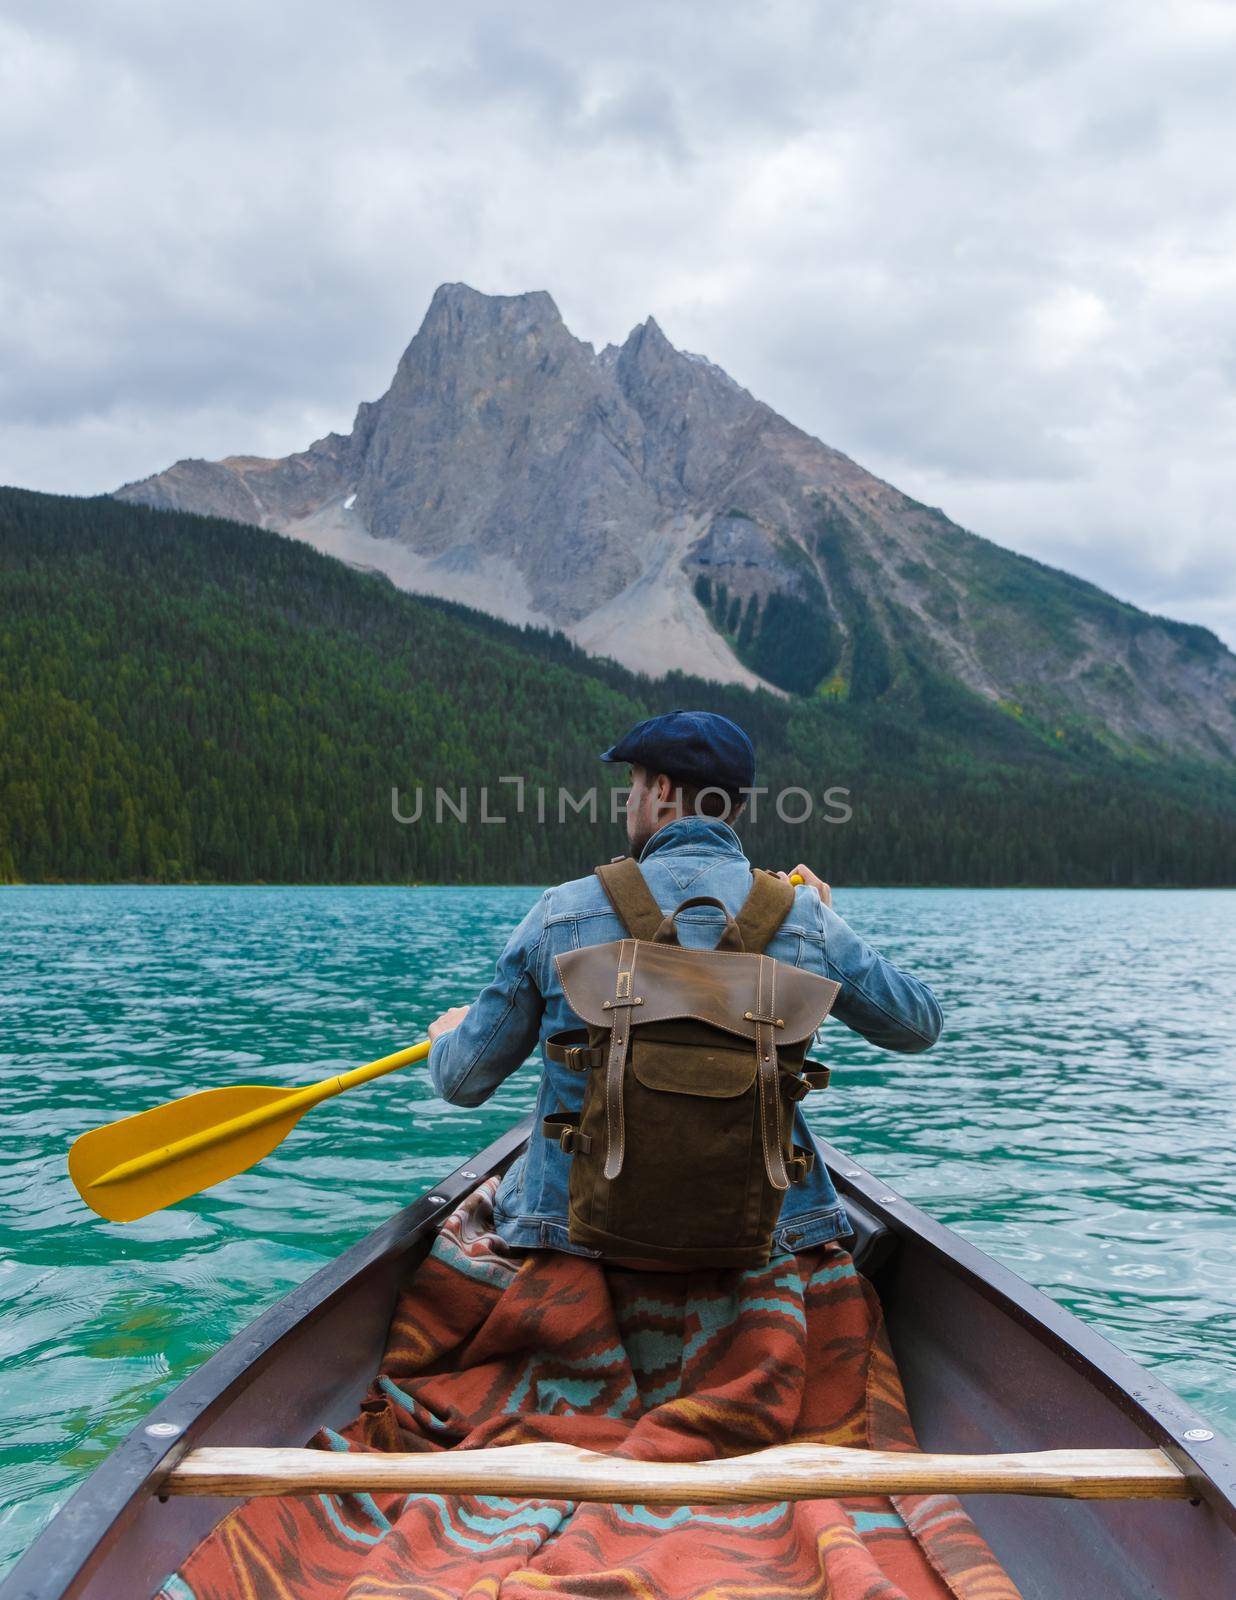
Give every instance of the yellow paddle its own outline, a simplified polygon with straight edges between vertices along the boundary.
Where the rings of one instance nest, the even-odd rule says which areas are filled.
[[[97,1213],[110,1221],[127,1222],[159,1210],[248,1169],[267,1155],[286,1137],[306,1110],[349,1089],[426,1058],[431,1044],[427,1041],[298,1090],[268,1086],[242,1086],[211,1089],[174,1100],[83,1134],[72,1144],[68,1163],[70,1176],[81,1198]]]

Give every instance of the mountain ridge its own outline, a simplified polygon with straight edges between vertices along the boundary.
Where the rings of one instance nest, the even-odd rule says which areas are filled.
[[[705,679],[861,702],[921,696],[931,675],[948,677],[1011,716],[1044,724],[1064,741],[1086,732],[1140,754],[1175,753],[1228,762],[1236,755],[1236,658],[1207,630],[1149,615],[1068,574],[997,546],[922,505],[772,410],[706,358],[677,350],[652,316],[600,352],[570,332],[547,291],[493,297],[459,283],[439,286],[383,397],[360,405],[350,434],[330,434],[285,459],[188,460],[115,492],[122,501],[228,517],[304,538],[321,550],[385,572],[398,586],[463,602],[513,622],[560,628],[584,648],[644,672],[687,670]]]

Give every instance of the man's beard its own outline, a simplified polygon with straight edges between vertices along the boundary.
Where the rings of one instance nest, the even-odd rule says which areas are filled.
[[[628,830],[628,837],[632,856],[638,857],[657,829],[646,819],[641,818],[635,826],[635,831]]]
[[[649,842],[661,828],[689,813],[684,811],[674,800],[661,800],[654,791],[648,791],[634,815],[627,814],[627,830],[631,854],[637,858]]]

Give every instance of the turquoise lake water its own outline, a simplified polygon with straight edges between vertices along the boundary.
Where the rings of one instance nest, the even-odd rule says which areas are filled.
[[[260,1168],[179,1207],[125,1227],[103,1223],[80,1204],[66,1176],[65,1150],[79,1132],[181,1093],[238,1082],[306,1083],[415,1041],[438,1010],[470,1000],[536,889],[30,887],[0,890],[0,1056],[4,1163],[0,1173],[0,1565],[11,1561],[78,1481],[151,1405],[266,1305],[495,1136],[532,1105],[536,1068],[528,1064],[479,1110],[437,1102],[416,1068],[317,1108]],[[882,950],[934,985],[945,1009],[946,1036],[929,1056],[899,1059],[830,1024],[818,1053],[836,1067],[833,1089],[809,1101],[815,1127],[946,1222],[1100,1328],[1230,1433],[1236,1433],[1236,892],[867,890],[837,893],[837,909]]]

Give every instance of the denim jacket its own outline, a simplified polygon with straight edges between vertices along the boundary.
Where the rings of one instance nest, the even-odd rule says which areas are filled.
[[[479,1105],[550,1035],[582,1024],[568,1006],[553,960],[557,953],[620,939],[624,931],[598,879],[591,875],[547,890],[511,936],[492,979],[457,1028],[436,1040],[427,1063],[435,1090],[450,1103]],[[801,886],[786,920],[766,947],[769,955],[840,982],[832,1015],[878,1046],[906,1053],[926,1051],[940,1035],[941,1011],[931,990],[874,952],[809,886]],[[597,1254],[569,1243],[567,1216],[569,1156],[540,1132],[542,1118],[556,1111],[580,1112],[584,1089],[579,1074],[543,1058],[543,1067],[532,1134],[527,1149],[505,1174],[495,1203],[497,1231],[510,1245]],[[750,889],[750,868],[736,833],[723,821],[687,816],[659,829],[638,858],[652,895],[667,912],[689,897],[710,894],[736,913]],[[816,1145],[817,1160],[809,1176],[788,1190],[773,1239],[778,1251],[803,1250],[852,1231]],[[689,909],[677,922],[683,946],[712,947],[721,932],[720,912],[707,906]],[[793,1139],[803,1148],[815,1145],[799,1107]]]

